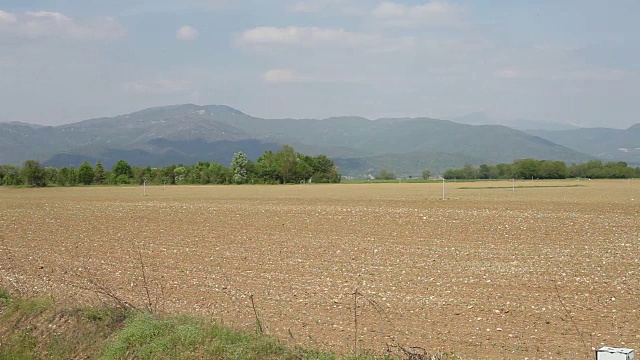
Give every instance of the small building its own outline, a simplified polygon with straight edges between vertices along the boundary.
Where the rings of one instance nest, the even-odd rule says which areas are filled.
[[[596,360],[635,360],[635,353],[633,349],[607,347],[603,347],[596,350]]]

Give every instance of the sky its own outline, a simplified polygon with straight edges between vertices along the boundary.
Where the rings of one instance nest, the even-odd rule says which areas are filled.
[[[349,115],[372,118],[393,117],[427,117],[448,119],[482,111],[499,120],[522,119],[568,123],[580,126],[626,128],[640,121],[640,21],[640,0],[471,0],[447,1],[403,0],[385,1],[361,0],[5,0],[0,1],[0,120],[54,125],[128,113],[150,107],[183,103],[228,105],[254,116],[266,118],[320,118]]]

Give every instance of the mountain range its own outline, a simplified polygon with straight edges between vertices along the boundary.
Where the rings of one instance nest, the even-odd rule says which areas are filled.
[[[474,125],[428,118],[386,118],[371,120],[360,117],[334,117],[321,120],[311,119],[265,119],[251,116],[233,108],[222,105],[203,106],[185,104],[157,107],[114,117],[92,119],[59,126],[44,126],[13,122],[0,124],[0,164],[19,164],[28,159],[35,159],[52,166],[79,166],[84,160],[94,163],[99,160],[107,167],[111,167],[117,160],[124,159],[133,165],[158,167],[173,164],[189,164],[201,161],[215,161],[228,166],[234,152],[242,151],[255,161],[266,150],[277,150],[283,144],[290,144],[299,152],[311,155],[325,154],[332,158],[340,168],[343,175],[361,177],[386,169],[400,176],[417,175],[426,167],[435,175],[449,168],[458,168],[468,163],[477,165],[482,164],[509,163],[520,158],[560,160],[570,163],[579,163],[598,158],[609,161],[626,161],[633,165],[640,164],[640,123],[626,130],[569,128],[522,131],[501,125]]]
[[[519,130],[548,130],[552,131],[561,130],[573,130],[578,129],[581,127],[570,124],[547,121],[534,120],[518,118],[516,119],[505,119],[499,120],[494,118],[483,112],[477,112],[453,118],[451,120],[459,123],[473,125],[502,125]]]

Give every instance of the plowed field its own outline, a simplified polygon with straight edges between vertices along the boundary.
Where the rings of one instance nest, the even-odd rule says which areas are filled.
[[[466,359],[585,358],[602,345],[640,349],[640,181],[597,181],[517,182],[515,192],[508,182],[446,183],[446,200],[442,200],[442,184],[396,184],[257,186],[148,187],[144,197],[142,187],[107,187],[16,189],[0,188],[0,285],[32,295],[50,294],[61,301],[80,303],[99,301],[90,288],[100,283],[119,298],[143,308],[147,302],[143,269],[153,306],[169,311],[202,314],[236,327],[252,329],[257,319],[250,298],[266,331],[284,341],[353,353],[356,337],[358,350],[384,351],[388,344],[452,351]]]

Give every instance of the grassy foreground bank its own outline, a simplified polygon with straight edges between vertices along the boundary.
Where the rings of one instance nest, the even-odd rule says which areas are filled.
[[[288,346],[279,341],[259,332],[244,332],[235,330],[210,320],[189,316],[153,314],[114,307],[103,306],[96,308],[74,308],[62,307],[50,298],[19,298],[11,296],[7,291],[0,289],[0,360],[17,359],[324,359],[416,359],[457,359],[457,357],[446,354],[429,355],[418,349],[398,349],[398,353],[381,355],[363,354],[357,355],[342,355],[310,349]]]

